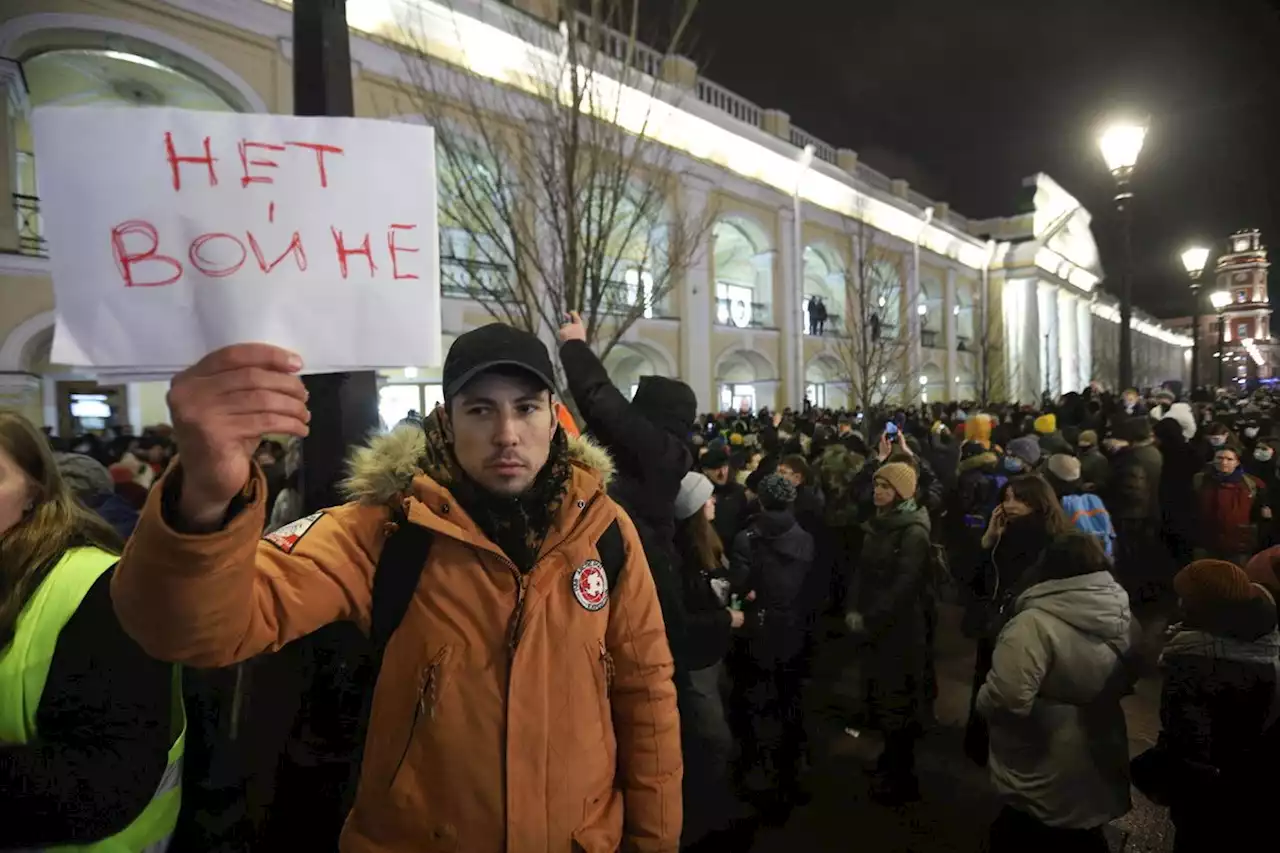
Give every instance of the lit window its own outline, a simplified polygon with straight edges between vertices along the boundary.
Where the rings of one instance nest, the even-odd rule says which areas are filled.
[[[632,268],[625,271],[624,278],[627,304],[632,306],[643,303],[643,318],[650,318],[654,317],[654,288],[651,274]]]
[[[825,408],[826,404],[825,395],[825,383],[809,383],[806,387],[806,397],[814,407],[821,408]]]
[[[716,291],[717,301],[717,323],[724,325],[733,325],[740,328],[747,328],[752,324],[754,290],[749,287],[726,283],[718,283]]]

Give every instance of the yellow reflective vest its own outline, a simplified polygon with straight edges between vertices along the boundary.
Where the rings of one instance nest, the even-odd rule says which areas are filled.
[[[0,744],[26,744],[37,738],[36,715],[61,630],[68,623],[95,582],[118,561],[118,557],[96,548],[78,548],[69,550],[38,587],[17,618],[13,642],[0,651]],[[180,807],[185,721],[181,700],[180,669],[174,668],[174,705],[176,737],[169,750],[166,771],[151,801],[139,816],[121,832],[97,843],[47,848],[51,851],[76,851],[80,853],[160,853],[166,849],[177,822]]]

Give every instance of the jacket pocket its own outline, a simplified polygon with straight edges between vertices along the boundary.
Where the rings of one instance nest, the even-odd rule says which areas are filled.
[[[435,719],[446,683],[446,667],[451,655],[451,647],[442,646],[420,672],[411,723],[408,734],[391,773],[388,788],[394,788],[408,761],[408,757],[414,741],[418,735],[420,727],[429,725]]]

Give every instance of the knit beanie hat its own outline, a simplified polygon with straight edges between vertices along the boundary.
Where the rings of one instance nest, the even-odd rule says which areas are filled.
[[[1033,468],[1039,463],[1041,456],[1041,450],[1038,439],[1033,436],[1023,436],[1008,442],[1008,453],[1024,462],[1027,467]]]
[[[1233,563],[1225,561],[1207,559],[1193,562],[1177,573],[1174,579],[1174,588],[1189,616],[1204,618],[1223,606],[1245,603],[1261,596],[1261,590],[1253,584],[1243,569]]]
[[[1047,468],[1049,472],[1063,482],[1071,483],[1079,481],[1081,477],[1081,468],[1080,461],[1076,458],[1067,454],[1058,453],[1050,456],[1047,462]]]
[[[683,521],[695,515],[711,498],[714,492],[714,485],[706,476],[698,472],[690,472],[682,479],[679,491],[675,499],[674,512],[677,521]]]
[[[1079,435],[1077,442],[1077,446],[1082,448],[1087,447],[1096,447],[1098,443],[1098,437],[1096,431],[1092,430],[1084,430]]]
[[[759,487],[758,496],[761,506],[766,510],[779,510],[788,508],[796,499],[796,488],[790,481],[780,474],[775,473],[767,476],[762,479]]]
[[[111,474],[106,467],[90,456],[71,453],[55,453],[55,459],[57,467],[68,487],[82,499],[113,494],[115,483]]]
[[[892,462],[882,466],[875,471],[874,477],[887,483],[898,495],[902,500],[915,498],[918,482],[918,477],[914,468],[904,462]]]
[[[679,438],[687,437],[697,415],[697,398],[690,386],[683,382],[672,378],[650,375],[641,377],[632,402],[633,408],[647,420]]]
[[[1055,415],[1050,413],[1041,416],[1035,419],[1034,424],[1035,432],[1041,435],[1047,435],[1056,431],[1057,425]]]
[[[1245,566],[1244,570],[1253,583],[1258,584],[1280,594],[1280,546],[1275,546],[1253,556]]]
[[[966,421],[965,436],[967,440],[979,442],[985,447],[990,447],[993,425],[992,418],[985,414],[979,414]]]

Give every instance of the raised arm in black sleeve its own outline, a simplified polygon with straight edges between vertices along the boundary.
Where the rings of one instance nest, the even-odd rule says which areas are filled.
[[[110,598],[111,570],[97,580],[60,634],[37,712],[38,741],[25,745],[0,745],[0,848],[31,848],[95,842],[119,833],[141,813],[154,794],[166,768],[172,721],[172,667],[147,657],[119,625]]]
[[[624,464],[645,459],[656,465],[669,457],[686,458],[687,451],[677,438],[632,411],[631,403],[612,382],[602,362],[586,343],[581,341],[568,341],[562,345],[560,353],[570,391],[589,430],[598,440],[613,452],[618,462]]]

